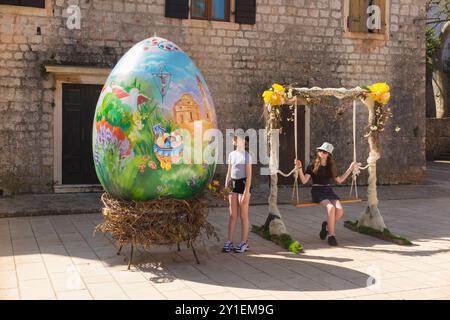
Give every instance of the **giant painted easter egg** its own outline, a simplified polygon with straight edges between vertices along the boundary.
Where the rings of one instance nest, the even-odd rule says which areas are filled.
[[[174,43],[158,37],[153,37],[142,41],[132,47],[120,60],[109,75],[101,93],[96,107],[93,132],[93,150],[96,173],[102,185],[107,192],[116,197],[129,200],[148,200],[160,197],[191,198],[201,192],[210,181],[215,171],[215,161],[205,161],[195,156],[194,148],[206,149],[211,141],[194,138],[198,131],[201,135],[208,129],[217,128],[217,124],[213,102],[203,76],[188,56]]]

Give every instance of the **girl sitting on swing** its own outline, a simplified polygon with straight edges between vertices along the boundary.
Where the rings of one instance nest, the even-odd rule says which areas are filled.
[[[344,212],[340,200],[331,187],[332,180],[339,184],[343,183],[352,172],[354,166],[358,162],[352,162],[349,167],[343,175],[337,177],[337,169],[332,154],[334,148],[332,144],[325,142],[321,146],[317,148],[317,156],[308,166],[303,174],[301,161],[297,160],[295,164],[299,172],[299,176],[303,184],[307,183],[312,176],[312,186],[311,193],[313,202],[318,203],[327,209],[328,219],[322,223],[322,227],[319,236],[324,241],[328,234],[328,243],[332,246],[338,246],[335,233],[335,227],[337,223],[342,217]]]

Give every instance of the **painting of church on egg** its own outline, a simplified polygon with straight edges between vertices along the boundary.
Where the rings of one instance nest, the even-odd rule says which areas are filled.
[[[202,103],[203,107],[201,108],[199,103],[195,100],[193,96],[187,93],[182,95],[178,101],[174,104],[173,108],[173,118],[176,123],[182,128],[188,130],[193,137],[194,133],[194,126],[195,122],[200,121],[202,122],[202,127],[203,131],[214,127],[214,115],[207,97],[205,90],[199,77],[196,75],[196,82],[202,96]]]

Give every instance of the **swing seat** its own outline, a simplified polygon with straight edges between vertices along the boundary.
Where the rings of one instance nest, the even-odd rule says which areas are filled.
[[[321,205],[319,203],[304,201],[294,201],[290,202],[296,207],[300,207],[298,208],[304,207],[308,207],[317,206]],[[358,203],[362,202],[362,199],[361,199],[354,197],[348,197],[344,198],[341,198],[340,200],[341,204],[349,204]]]

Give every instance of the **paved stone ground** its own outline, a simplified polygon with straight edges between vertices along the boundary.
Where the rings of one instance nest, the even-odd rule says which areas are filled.
[[[245,254],[224,254],[220,252],[222,242],[207,241],[197,244],[201,264],[197,265],[190,250],[184,247],[178,253],[175,248],[160,247],[147,251],[138,249],[131,272],[126,270],[129,249],[125,248],[120,256],[116,256],[117,249],[107,236],[99,234],[93,237],[94,227],[103,220],[99,214],[54,215],[34,217],[13,217],[0,219],[0,299],[301,299],[450,299],[450,166],[446,164],[430,164],[426,186],[388,186],[380,188],[380,209],[390,230],[414,241],[415,246],[407,247],[397,245],[347,230],[340,224],[337,230],[340,247],[332,248],[318,238],[320,223],[325,217],[320,207],[299,208],[288,205],[279,206],[292,237],[305,245],[306,252],[298,255],[288,252],[254,234],[250,235],[251,250]],[[209,219],[222,239],[226,232],[228,208],[212,208]],[[250,207],[251,223],[262,224],[267,216],[267,206],[261,205]],[[356,219],[364,208],[364,203],[345,206],[345,219]]]

